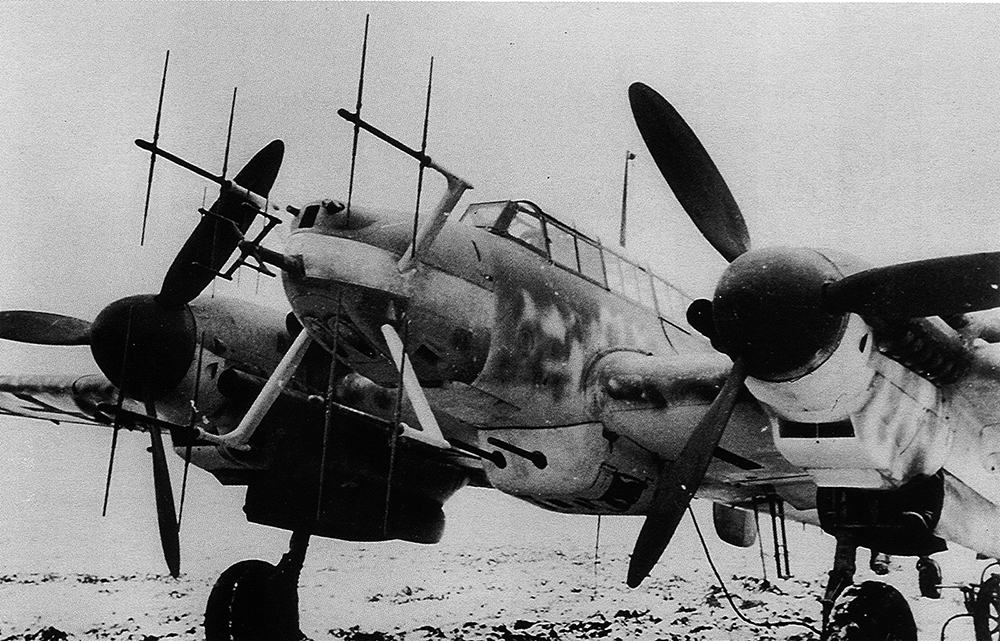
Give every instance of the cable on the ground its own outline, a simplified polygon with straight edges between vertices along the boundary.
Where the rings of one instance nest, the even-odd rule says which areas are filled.
[[[736,604],[732,595],[727,588],[711,556],[706,540],[701,531],[693,510],[689,503],[688,510],[710,567],[713,572],[722,591],[736,615],[744,622],[755,627],[772,628],[795,626],[803,627],[821,636],[821,631],[805,621],[787,620],[781,620],[774,622],[756,622],[745,616]]]

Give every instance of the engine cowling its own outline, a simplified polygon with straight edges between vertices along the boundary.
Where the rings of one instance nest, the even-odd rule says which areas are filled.
[[[858,260],[843,254],[805,249],[771,248],[747,252],[733,261],[719,283],[712,306],[716,342],[732,356],[748,363],[747,389],[769,409],[776,446],[789,461],[810,471],[819,486],[882,488],[896,487],[917,476],[937,473],[945,461],[950,435],[937,386],[918,368],[908,368],[876,350],[877,333],[861,316],[841,311],[826,299],[827,287],[864,268]]]
[[[807,469],[819,486],[877,488],[897,487],[916,477],[934,474],[942,467],[949,451],[951,435],[939,390],[933,383],[875,350],[872,329],[860,317],[852,316],[839,346],[819,368],[793,381],[777,382],[748,379],[746,383],[751,392],[771,409],[773,434],[776,446],[788,461]]]

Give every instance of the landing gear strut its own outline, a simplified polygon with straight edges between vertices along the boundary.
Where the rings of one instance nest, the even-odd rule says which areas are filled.
[[[276,566],[261,560],[246,560],[235,564],[222,573],[210,593],[205,616],[205,641],[303,641],[308,638],[299,630],[298,603],[298,581],[310,536],[308,532],[293,532],[287,551]]]

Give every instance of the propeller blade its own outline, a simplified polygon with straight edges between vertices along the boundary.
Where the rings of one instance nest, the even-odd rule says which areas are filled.
[[[179,530],[172,487],[169,476],[160,426],[151,420],[147,426],[150,434],[155,499],[161,544],[170,575],[175,578],[180,575],[180,555]],[[155,407],[152,402],[146,402],[146,412],[149,417],[156,419]]]
[[[158,426],[150,425],[151,447],[153,466],[154,487],[159,531],[164,556],[171,576],[178,577],[180,572],[180,555],[179,532],[172,487],[170,483],[169,475],[162,438],[162,434]]]
[[[255,217],[254,211],[245,207],[243,198],[223,188],[219,198],[210,209],[210,214],[204,215],[172,263],[164,279],[160,292],[156,298],[158,303],[169,308],[179,308],[190,302],[205,289],[232,254]],[[284,143],[280,140],[274,140],[257,153],[237,175],[233,182],[254,193],[266,198],[276,178],[284,154]]]
[[[824,291],[824,302],[834,312],[848,312],[883,318],[909,318],[956,315],[1000,306],[1000,253],[979,253],[923,260],[870,269],[847,276],[841,280],[828,284]]]
[[[678,113],[661,95],[647,85],[636,82],[629,87],[629,96],[632,112],[642,136],[655,162],[685,211],[712,246],[730,262],[750,248],[750,240],[744,219],[737,204],[719,171],[695,134]]]
[[[636,587],[644,580],[664,552],[693,496],[701,482],[734,408],[738,394],[747,375],[747,367],[744,359],[737,359],[725,383],[709,409],[689,438],[676,460],[666,474],[662,475],[656,489],[652,508],[654,512],[647,517],[637,539],[628,570],[627,584],[631,587]]]
[[[81,319],[52,313],[15,310],[0,312],[0,338],[25,343],[49,345],[87,345],[90,341],[91,323]]]

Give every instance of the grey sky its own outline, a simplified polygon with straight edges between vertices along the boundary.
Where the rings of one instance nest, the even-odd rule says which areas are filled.
[[[636,151],[629,191],[632,253],[695,295],[707,295],[724,266],[680,211],[649,158],[628,111],[627,86],[640,79],[670,99],[704,141],[742,207],[756,245],[806,245],[841,248],[878,264],[960,252],[996,250],[1000,157],[997,141],[1000,8],[993,5],[692,4],[178,3],[65,4],[0,4],[0,167],[7,209],[0,244],[0,308],[37,308],[91,319],[107,302],[126,294],[157,291],[165,269],[196,221],[204,182],[158,162],[146,247],[138,247],[148,157],[132,144],[134,137],[151,137],[164,52],[172,49],[161,136],[161,145],[215,171],[220,170],[232,86],[240,86],[231,162],[236,168],[268,140],[280,136],[287,144],[286,160],[272,196],[283,204],[346,195],[351,129],[334,112],[354,106],[364,15],[372,13],[364,117],[415,145],[419,142],[428,61],[436,56],[429,153],[477,187],[463,202],[524,197],[615,242],[624,150]],[[356,200],[412,210],[416,164],[369,137],[362,140]],[[6,369],[52,368],[51,350],[0,345]],[[245,274],[239,291],[253,297],[256,278]],[[433,203],[442,184],[434,177],[428,184],[427,200]],[[263,288],[275,305],[283,302],[273,282]],[[219,293],[233,293],[235,286],[219,284]]]

